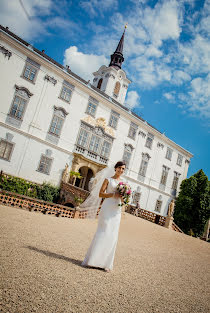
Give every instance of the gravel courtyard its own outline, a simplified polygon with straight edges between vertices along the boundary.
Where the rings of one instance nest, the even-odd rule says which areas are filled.
[[[84,313],[136,313],[174,313],[210,313],[210,244],[164,228],[128,214],[122,219],[113,272],[107,273],[102,270],[89,268],[84,268],[80,266],[97,226],[97,220],[84,220],[59,218],[0,205],[1,269],[1,281],[0,312],[19,313],[39,312],[37,313],[58,313],[79,312]]]

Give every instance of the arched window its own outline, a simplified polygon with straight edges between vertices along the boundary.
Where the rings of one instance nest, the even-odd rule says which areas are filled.
[[[102,86],[103,79],[102,78],[98,81],[97,88],[100,89],[101,89],[101,84]]]
[[[121,85],[120,84],[119,82],[116,82],[113,94],[114,94],[115,97],[118,97],[120,90]]]

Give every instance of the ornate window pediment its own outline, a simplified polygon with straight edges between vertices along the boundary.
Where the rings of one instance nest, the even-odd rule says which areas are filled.
[[[148,160],[152,157],[147,153],[142,153],[142,159],[148,161],[150,161]]]
[[[54,106],[54,110],[56,113],[56,115],[63,115],[60,117],[64,117],[65,118],[69,113],[62,107],[60,107]]]
[[[30,98],[33,94],[25,87],[15,85],[16,91],[17,94],[21,96],[26,98]]]

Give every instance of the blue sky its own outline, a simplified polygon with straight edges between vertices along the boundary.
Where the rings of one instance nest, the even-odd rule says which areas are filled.
[[[210,178],[210,99],[210,0],[163,0],[159,1],[147,0],[83,0],[79,1],[61,0],[9,0],[0,0],[0,23],[5,26],[41,50],[44,49],[47,54],[62,64],[70,66],[71,70],[88,80],[92,80],[92,72],[96,71],[103,64],[108,65],[110,56],[115,49],[124,29],[124,24],[129,23],[126,31],[124,47],[124,60],[123,68],[132,82],[129,87],[126,105],[178,144],[194,154],[188,172],[188,177],[202,168]]]

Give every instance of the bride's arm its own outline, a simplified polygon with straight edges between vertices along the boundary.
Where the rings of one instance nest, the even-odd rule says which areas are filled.
[[[114,196],[116,194],[114,193],[107,193],[105,192],[107,188],[108,184],[108,180],[106,178],[103,183],[99,192],[99,197],[104,198],[110,198]]]

